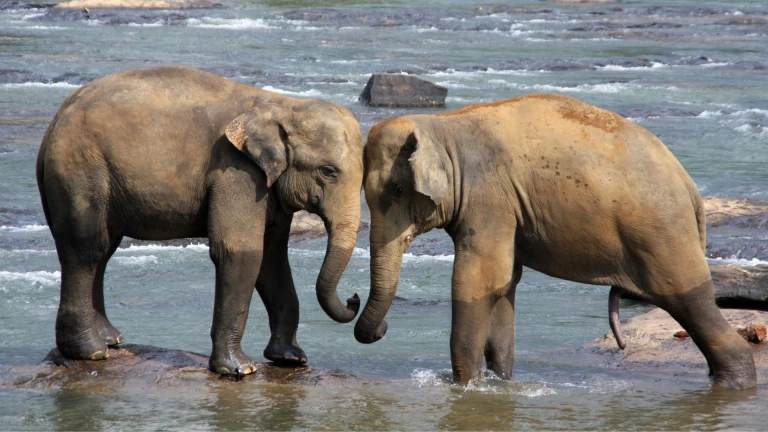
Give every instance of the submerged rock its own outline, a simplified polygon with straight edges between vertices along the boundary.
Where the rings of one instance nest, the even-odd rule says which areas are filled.
[[[202,384],[209,385],[226,385],[237,382],[289,384],[317,386],[322,385],[334,385],[359,379],[352,375],[339,372],[314,368],[310,366],[292,367],[282,367],[272,363],[260,363],[256,372],[241,378],[221,376],[208,370],[208,357],[200,354],[178,350],[143,345],[127,344],[122,346],[109,349],[109,359],[97,361],[65,359],[55,347],[39,365],[19,366],[11,366],[0,374],[0,387],[39,388],[63,388],[76,386],[91,385],[102,387],[112,382],[138,381],[144,384],[171,386]]]
[[[447,95],[448,89],[423,79],[411,75],[374,73],[369,80],[359,99],[366,105],[377,107],[441,107],[445,105],[445,99]]]

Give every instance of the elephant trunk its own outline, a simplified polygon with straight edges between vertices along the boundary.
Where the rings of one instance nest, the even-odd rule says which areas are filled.
[[[388,311],[395,296],[399,280],[403,255],[403,251],[397,247],[397,242],[393,241],[383,248],[379,248],[372,245],[371,252],[371,288],[368,300],[362,313],[355,326],[355,337],[358,342],[366,344],[378,341],[385,335],[388,325],[384,318]]]
[[[344,323],[352,321],[356,316],[360,306],[360,301],[356,292],[344,305],[337,295],[337,284],[349,261],[353,252],[358,232],[360,217],[360,202],[359,195],[350,200],[353,204],[351,209],[347,206],[344,211],[333,212],[345,215],[337,218],[326,215],[323,219],[328,235],[328,242],[325,257],[316,284],[316,292],[319,303],[328,316],[337,322]]]

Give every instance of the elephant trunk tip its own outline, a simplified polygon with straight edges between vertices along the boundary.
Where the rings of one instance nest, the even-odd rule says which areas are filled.
[[[357,293],[356,292],[353,296],[347,299],[347,304],[346,309],[353,312],[354,313],[353,317],[356,316],[359,310],[360,306],[360,299]]]
[[[373,334],[368,333],[364,333],[359,325],[356,325],[355,330],[355,337],[357,341],[363,344],[370,344],[376,342],[384,337],[388,329],[388,324],[386,320],[383,320],[379,325]]]

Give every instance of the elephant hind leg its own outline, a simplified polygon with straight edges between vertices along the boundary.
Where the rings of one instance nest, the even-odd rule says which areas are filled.
[[[709,279],[686,292],[663,296],[655,295],[652,301],[671,315],[689,334],[708,362],[713,384],[716,388],[741,389],[756,387],[756,372],[752,352],[747,342],[742,339],[723,317],[714,300],[713,282]]]
[[[98,219],[94,214],[66,223],[67,230],[53,229],[58,254],[61,267],[61,287],[60,302],[56,322],[56,342],[59,350],[66,358],[95,360],[108,358],[107,345],[103,336],[99,334],[99,321],[94,298],[94,291],[101,262],[108,256],[110,245],[104,224],[96,223]]]
[[[504,297],[499,298],[493,308],[490,332],[485,347],[485,357],[488,369],[492,371],[499,377],[503,379],[511,379],[514,362],[515,327],[515,298],[516,288],[522,276],[522,265],[514,264],[512,282],[508,291]]]
[[[112,325],[107,316],[105,308],[104,293],[104,275],[108,262],[118,247],[122,239],[122,236],[116,236],[111,242],[110,248],[106,255],[102,258],[98,265],[94,280],[92,292],[93,299],[95,323],[98,333],[104,340],[108,346],[114,346],[124,343],[124,338],[120,331]]]

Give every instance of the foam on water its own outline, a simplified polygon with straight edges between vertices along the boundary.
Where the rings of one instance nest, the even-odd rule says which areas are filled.
[[[130,27],[163,27],[166,23],[162,21],[157,21],[153,23],[128,23],[127,26]]]
[[[262,87],[262,89],[273,92],[277,93],[291,96],[308,97],[314,97],[323,96],[324,94],[318,90],[312,89],[304,91],[294,91],[286,90],[267,85],[269,86]]]
[[[190,18],[186,21],[187,27],[192,27],[208,29],[246,30],[253,29],[278,29],[279,27],[268,24],[264,19],[251,19],[247,18],[237,19],[232,19],[208,17],[204,17],[199,19],[195,18]]]
[[[499,394],[514,395],[532,398],[555,395],[557,394],[556,390],[552,388],[546,383],[532,382],[508,381],[502,380],[488,370],[484,370],[483,375],[479,380],[474,380],[462,388],[466,392],[470,392],[490,394]],[[437,371],[430,369],[417,368],[411,374],[411,379],[417,384],[419,388],[426,387],[447,387],[456,386],[452,381],[452,369],[444,369]]]
[[[19,227],[11,226],[0,226],[0,232],[29,232],[48,231],[48,225],[40,225],[34,224],[32,225],[27,225]]]
[[[54,88],[71,89],[75,89],[81,87],[81,85],[67,83],[67,82],[46,83],[38,82],[26,82],[24,83],[6,83],[1,85],[2,88]]]
[[[158,258],[153,255],[145,255],[143,256],[119,257],[115,257],[114,260],[116,262],[125,265],[134,265],[139,266],[147,264],[154,264],[158,263]]]
[[[416,263],[428,261],[451,262],[455,260],[455,255],[415,255],[411,253],[405,253],[403,256],[403,263]],[[355,247],[352,255],[354,258],[367,259],[371,259],[370,250],[366,248]],[[324,254],[324,251],[292,250],[295,252],[301,252],[306,254],[313,253]]]
[[[32,285],[38,284],[47,286],[60,284],[61,279],[61,274],[58,270],[53,272],[43,271],[18,272],[0,271],[0,281],[28,281]]]
[[[650,70],[656,70],[668,67],[669,66],[665,64],[660,62],[652,62],[650,66],[627,66],[613,65],[597,66],[596,69],[606,71],[627,71]]]
[[[746,267],[761,265],[768,265],[768,261],[763,261],[756,258],[748,259],[739,258],[736,256],[732,256],[728,258],[723,258],[719,257],[715,258],[707,258],[707,261],[713,264],[733,264]]]
[[[209,248],[207,245],[201,244],[191,244],[183,246],[165,245],[131,245],[126,248],[121,248],[117,249],[116,253],[135,252],[158,251],[172,251],[176,250],[179,251],[184,250],[198,252],[208,252]]]

